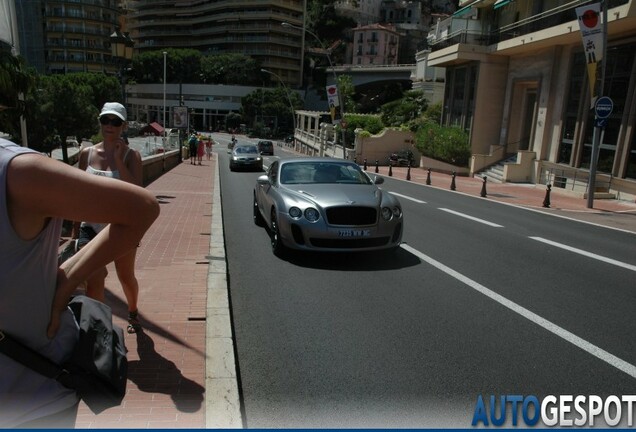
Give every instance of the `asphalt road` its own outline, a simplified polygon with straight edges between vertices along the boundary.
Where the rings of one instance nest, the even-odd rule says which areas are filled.
[[[404,244],[395,256],[296,254],[282,261],[271,253],[268,233],[252,223],[252,188],[259,173],[229,172],[227,154],[218,149],[232,314],[243,409],[247,428],[363,427],[370,428],[470,427],[478,395],[608,395],[636,394],[636,324],[633,319],[635,307],[636,236],[575,222],[471,197],[388,179],[382,187],[400,196],[405,215]]]

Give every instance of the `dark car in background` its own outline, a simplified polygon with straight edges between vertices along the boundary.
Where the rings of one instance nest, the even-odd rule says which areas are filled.
[[[274,155],[274,147],[272,141],[266,140],[260,140],[257,145],[259,151],[261,155]]]

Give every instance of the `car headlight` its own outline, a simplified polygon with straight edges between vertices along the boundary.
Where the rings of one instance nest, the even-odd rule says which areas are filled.
[[[382,218],[386,221],[390,221],[393,216],[393,212],[391,208],[387,207],[383,207],[381,210],[381,212]]]
[[[291,207],[289,210],[289,215],[294,219],[299,219],[302,215],[302,211],[297,207]]]
[[[401,208],[397,207],[393,207],[392,211],[395,218],[400,218],[402,216],[402,212]]]
[[[317,209],[313,208],[309,208],[305,209],[304,214],[305,218],[310,222],[314,222],[318,220],[320,218],[320,214]]]
[[[262,158],[260,156],[256,158],[257,161],[261,161]]]

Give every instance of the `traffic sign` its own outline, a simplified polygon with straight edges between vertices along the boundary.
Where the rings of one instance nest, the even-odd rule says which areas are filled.
[[[595,104],[595,113],[597,118],[602,119],[607,119],[610,115],[613,109],[613,103],[612,99],[606,96],[603,96],[598,99]]]
[[[598,118],[598,116],[595,120],[595,127],[601,128],[605,128],[607,125],[608,119],[606,118]]]

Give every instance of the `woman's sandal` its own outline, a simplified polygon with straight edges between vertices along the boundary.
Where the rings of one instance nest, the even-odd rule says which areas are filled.
[[[128,313],[128,321],[127,332],[128,334],[132,334],[137,333],[138,330],[141,329],[141,325],[138,319],[138,312],[136,309],[136,311]]]

